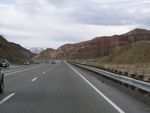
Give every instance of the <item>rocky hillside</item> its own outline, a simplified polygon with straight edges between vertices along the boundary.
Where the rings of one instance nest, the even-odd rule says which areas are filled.
[[[33,57],[33,53],[17,44],[10,42],[9,42],[2,36],[0,36],[0,58],[5,58],[9,60],[11,62],[19,63],[23,62],[22,63],[26,60],[30,60],[31,57]]]
[[[135,29],[125,34],[121,35],[116,35],[108,37],[108,36],[101,37],[97,37],[91,40],[75,44],[68,44],[64,45],[59,48],[58,47],[57,53],[57,57],[60,58],[68,59],[85,58],[95,58],[102,57],[108,55],[114,51],[116,49],[121,47],[122,46],[126,45],[140,41],[143,41],[150,40],[150,32],[149,30],[141,29]]]
[[[55,54],[55,58],[62,59],[83,59],[96,58],[103,57],[108,55],[118,48],[123,47],[121,46],[129,45],[129,44],[141,41],[146,41],[150,40],[150,30],[140,29],[135,29],[127,33],[120,35],[109,36],[97,37],[91,40],[78,43],[74,44],[66,44],[58,48],[57,50],[53,51],[46,52],[46,54],[51,55],[49,54]],[[53,55],[51,56],[54,57]],[[50,56],[48,57],[51,58]]]
[[[84,64],[99,68],[103,68],[111,70],[117,70],[118,72],[120,71],[124,73],[125,72],[127,72],[130,77],[133,73],[136,77],[137,78],[142,75],[143,76],[145,81],[150,81],[150,41],[141,41],[139,42],[134,43],[124,46],[123,46],[118,49],[114,50],[114,52],[109,55],[102,58],[94,59],[77,59],[72,61],[74,62]]]

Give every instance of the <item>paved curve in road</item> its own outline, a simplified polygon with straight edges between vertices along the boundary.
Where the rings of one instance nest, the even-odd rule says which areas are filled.
[[[101,75],[84,70],[74,66],[72,66],[66,63],[57,63],[55,64],[47,64],[35,67],[26,70],[10,73],[8,74],[10,75],[5,77],[5,89],[4,93],[0,95],[0,113],[150,113],[150,102],[149,98],[143,96],[134,92],[134,91],[127,89],[101,77]]]

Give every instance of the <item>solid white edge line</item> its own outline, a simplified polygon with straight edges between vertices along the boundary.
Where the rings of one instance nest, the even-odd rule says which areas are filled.
[[[38,79],[36,76],[35,78],[34,78],[31,80],[32,82]]]
[[[81,74],[71,66],[66,62],[65,63],[75,72],[85,81],[99,94],[110,104],[120,113],[126,113],[120,108],[106,96],[99,90],[91,83],[84,77],[83,76],[82,74]]]
[[[16,94],[14,93],[13,93],[9,95],[2,100],[0,102],[0,106],[2,104]]]

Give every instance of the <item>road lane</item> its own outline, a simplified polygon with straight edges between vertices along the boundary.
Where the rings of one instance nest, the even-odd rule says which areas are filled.
[[[1,100],[11,93],[14,92],[19,91],[17,90],[23,89],[23,88],[28,86],[33,78],[35,77],[39,77],[39,78],[43,76],[43,70],[45,71],[47,70],[55,67],[54,65],[46,64],[44,65],[43,65],[37,68],[33,68],[30,70],[28,70],[16,73],[13,73],[9,76],[4,76],[5,86],[5,90],[3,94],[1,95],[0,96],[0,100]]]
[[[142,95],[130,89],[124,87],[124,86],[117,84],[114,82],[107,79],[102,76],[104,75],[97,74],[87,70],[80,68],[79,68],[75,66],[71,66],[74,68],[80,73],[95,86],[96,86],[96,88],[102,92],[115,103],[121,107],[127,113],[150,113],[150,98]]]
[[[90,85],[86,83],[83,79],[69,67],[64,63],[58,63],[56,64],[48,64],[38,68],[32,70],[21,72],[12,76],[7,76],[6,81],[6,88],[4,94],[0,95],[0,100],[4,99],[7,96],[15,92],[15,95],[0,105],[0,113],[117,113],[119,112],[95,91],[91,87]],[[84,70],[80,70],[79,68],[73,67],[78,71],[90,82],[101,91],[105,94],[109,94],[107,96],[112,100],[127,113],[149,113],[147,106],[143,104],[135,103],[133,103],[137,101],[133,101],[133,97],[127,97],[129,96],[122,97],[127,94],[122,94],[123,92],[111,86],[111,84],[106,84],[97,79],[91,76],[95,75],[88,72]],[[136,108],[135,106],[138,106],[141,105],[145,107],[145,111],[140,112],[134,108]],[[128,101],[128,106],[126,102],[124,103],[121,98],[128,100],[128,99],[132,99]],[[35,77],[39,78],[33,82],[32,81]],[[118,104],[119,100],[119,98],[121,99],[122,103]],[[131,104],[135,104],[132,109],[129,108],[133,105]],[[113,100],[115,100],[114,96],[116,95],[117,96],[116,101]],[[111,90],[112,92],[112,96],[109,95]],[[104,90],[103,88],[109,88]]]
[[[29,86],[22,89],[15,90],[16,94],[13,98],[12,98],[7,101],[0,106],[0,110],[4,113],[13,113],[11,112],[18,113],[16,112],[23,113],[32,113],[30,112],[39,113],[95,113],[99,112],[104,113],[116,113],[116,110],[108,103],[102,98],[99,98],[99,95],[95,92],[85,83],[77,76],[77,74],[72,71],[66,64],[62,63],[58,64],[55,68],[44,75],[44,77],[40,78],[36,81],[28,85]],[[10,109],[5,109],[8,108]]]
[[[65,63],[75,72],[86,82],[100,95],[101,96],[110,104],[120,113],[126,113],[119,107],[117,106],[119,105],[117,105],[104,94],[99,90],[90,82],[80,73],[74,68],[70,65],[71,64]]]

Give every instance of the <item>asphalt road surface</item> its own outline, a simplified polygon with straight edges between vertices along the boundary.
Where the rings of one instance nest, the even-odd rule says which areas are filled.
[[[99,75],[77,67],[71,65],[64,62],[53,64],[42,64],[38,65],[28,66],[28,68],[20,68],[17,70],[5,74],[5,89],[4,93],[0,95],[0,113],[150,113],[150,99],[129,89],[123,87],[111,81],[107,80]]]

